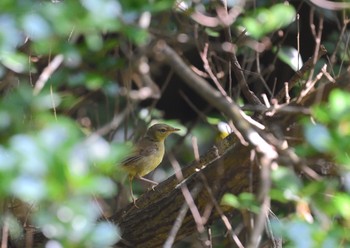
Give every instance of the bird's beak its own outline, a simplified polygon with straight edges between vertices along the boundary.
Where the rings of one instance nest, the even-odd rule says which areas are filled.
[[[177,128],[171,128],[173,129],[169,130],[169,132],[173,132],[171,133],[176,132],[181,130]]]

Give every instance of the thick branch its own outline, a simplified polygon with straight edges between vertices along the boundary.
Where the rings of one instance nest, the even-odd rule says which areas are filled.
[[[232,134],[221,142],[219,146],[212,149],[197,162],[194,163],[182,169],[187,187],[191,190],[195,187],[201,187],[201,190],[195,198],[196,204],[201,213],[211,202],[209,195],[205,188],[200,173],[204,176],[209,186],[214,192],[215,199],[219,201],[225,192],[229,192],[237,195],[243,192],[251,191],[250,184],[255,192],[259,187],[259,168],[250,162],[250,155],[251,147],[246,147],[235,141]],[[120,246],[140,247],[161,247],[164,243],[172,227],[175,222],[179,212],[184,203],[184,199],[177,181],[176,177],[172,176],[157,186],[154,191],[150,191],[141,196],[136,203],[140,208],[136,208],[131,204],[121,212],[110,219],[118,224],[122,230],[122,235],[125,244],[120,244]],[[332,89],[336,87],[346,88],[349,90],[348,82],[350,77],[350,73],[346,73],[342,77],[338,79],[338,84],[331,83],[326,85],[311,93],[302,104],[309,107],[318,96],[321,99],[326,99]],[[178,240],[191,234],[196,232],[196,225],[191,214],[188,212],[184,218],[180,229],[175,239]],[[283,131],[287,127],[294,126],[296,118],[283,118],[283,122],[279,122],[279,126]],[[239,217],[239,212],[231,209],[224,209],[224,213],[233,215]],[[212,212],[208,223],[221,217],[216,212]],[[299,137],[301,142],[303,142],[300,136],[295,134],[295,137]]]
[[[245,115],[240,109],[238,105],[229,98],[223,96],[220,92],[215,89],[206,81],[194,73],[178,54],[163,41],[159,41],[155,48],[156,52],[160,53],[160,56],[164,56],[165,60],[178,75],[180,77],[186,82],[188,86],[192,88],[209,103],[227,116],[232,121],[234,125],[244,138],[260,152],[261,152],[268,161],[271,161],[277,157],[277,154],[273,147],[263,138],[258,134],[252,126],[243,116]]]
[[[124,246],[135,247],[161,247],[168,235],[184,202],[184,198],[179,185],[174,187],[166,192],[162,189],[171,181],[176,183],[177,179],[173,176],[158,186],[154,191],[150,191],[143,195],[137,203],[145,201],[154,194],[158,195],[157,201],[149,202],[149,204],[139,208],[129,205],[126,211],[112,218],[118,224],[122,231],[122,236],[124,240]],[[252,184],[257,186],[257,181],[259,177],[258,168],[250,163],[249,157],[250,149],[238,143],[228,150],[225,155],[209,164],[202,170],[189,177],[182,183],[186,183],[190,191],[195,187],[201,187],[200,191],[196,197],[194,197],[196,205],[202,214],[207,206],[212,205],[209,194],[204,186],[203,188],[204,183],[201,174],[201,172],[209,186],[214,192],[215,199],[219,202],[224,192],[230,192],[236,194],[249,191],[250,186],[249,175],[253,175]],[[182,226],[177,235],[176,240],[183,238],[196,231],[196,225],[190,212],[188,211],[182,223]],[[218,213],[211,214],[210,222],[218,217]],[[163,194],[159,196],[158,189],[162,190]]]

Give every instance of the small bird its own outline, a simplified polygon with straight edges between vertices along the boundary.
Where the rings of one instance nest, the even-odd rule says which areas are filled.
[[[148,129],[144,137],[134,145],[133,153],[121,161],[121,166],[129,175],[130,190],[131,196],[135,206],[135,198],[133,194],[132,183],[133,178],[137,178],[157,186],[158,183],[142,177],[155,169],[161,162],[164,156],[165,150],[164,145],[164,141],[168,135],[172,133],[181,130],[165,124],[155,124]]]

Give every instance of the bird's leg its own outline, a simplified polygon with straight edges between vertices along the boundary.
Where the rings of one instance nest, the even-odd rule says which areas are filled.
[[[149,183],[154,185],[158,185],[158,183],[152,180],[139,176],[137,178],[141,180]]]
[[[152,184],[152,190],[154,190],[154,189],[158,184],[158,183],[152,180],[145,178],[141,176],[136,177],[141,180],[149,183]]]
[[[130,193],[133,201],[134,206],[138,208],[136,204],[136,200],[133,193],[133,189],[132,184],[133,176],[129,176],[130,189]]]

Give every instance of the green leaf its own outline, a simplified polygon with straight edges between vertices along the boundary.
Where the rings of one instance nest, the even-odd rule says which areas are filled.
[[[330,112],[330,113],[336,121],[340,118],[344,118],[345,116],[344,115],[350,116],[350,94],[339,89],[334,89],[330,94],[329,100]]]
[[[222,197],[221,204],[235,208],[243,209],[247,209],[252,212],[257,213],[258,213],[259,209],[258,203],[256,202],[255,197],[253,194],[245,192],[244,192],[237,196],[229,193],[227,193]]]
[[[235,195],[227,193],[222,197],[221,204],[222,205],[224,205],[232,207],[237,208],[240,206],[238,199]]]
[[[279,49],[278,50],[277,55],[280,60],[287,64],[295,71],[297,71],[302,67],[303,63],[301,59],[301,57],[297,50],[293,47],[285,46],[283,46]]]
[[[214,37],[219,37],[220,35],[220,33],[219,32],[209,28],[205,28],[205,31],[209,36]]]
[[[268,9],[266,8],[261,8],[257,9],[254,13],[249,14],[241,19],[241,23],[246,29],[249,35],[257,39],[261,38],[267,34],[275,31],[288,25],[293,22],[295,18],[296,12],[293,6],[289,5],[281,4],[276,4]]]
[[[319,124],[315,124],[315,125],[310,123],[305,126],[304,127],[304,133],[307,140],[311,146],[315,149],[320,152],[325,152],[329,150],[332,143],[332,139],[328,129],[323,125]]]
[[[272,178],[273,182],[276,186],[276,192],[274,192],[275,195],[280,197],[283,195],[284,199],[295,200],[298,198],[299,191],[302,185],[300,180],[295,174],[295,172],[288,168],[284,167],[280,167],[272,171]],[[280,191],[279,193],[277,192]]]
[[[52,34],[50,25],[48,23],[43,17],[37,14],[32,13],[25,15],[22,21],[22,26],[24,30],[31,40],[37,40],[46,38]]]
[[[0,53],[0,61],[4,66],[13,71],[17,73],[22,73],[28,71],[29,67],[28,56],[25,55],[21,53]]]
[[[123,29],[124,33],[128,36],[127,37],[131,39],[131,41],[137,45],[142,45],[146,43],[148,41],[149,35],[148,31],[135,26],[128,26]]]
[[[87,80],[86,83],[87,88],[91,90],[95,90],[100,89],[103,85],[105,81],[104,80],[102,76],[97,74],[88,74],[86,80]]]
[[[350,197],[348,194],[344,193],[338,193],[334,196],[333,201],[335,206],[339,213],[345,218],[349,220],[350,218]]]

